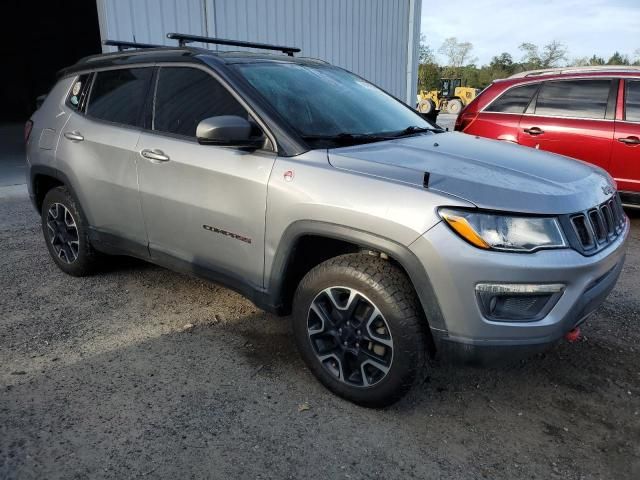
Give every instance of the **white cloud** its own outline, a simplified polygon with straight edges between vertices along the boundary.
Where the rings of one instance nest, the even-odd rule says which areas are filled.
[[[567,45],[571,59],[595,54],[607,58],[616,50],[631,55],[640,47],[640,0],[538,0],[534,2],[499,0],[458,0],[450,4],[452,8],[438,8],[439,4],[430,0],[422,0],[422,33],[426,36],[427,42],[436,52],[445,38],[454,36],[463,41],[471,41],[474,45],[474,55],[479,58],[479,64],[488,63],[493,56],[505,51],[511,53],[515,59],[520,59],[523,53],[517,48],[523,41],[543,45],[553,40],[558,40]]]

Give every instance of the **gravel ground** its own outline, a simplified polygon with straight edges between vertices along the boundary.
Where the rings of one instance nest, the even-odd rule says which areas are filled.
[[[568,478],[640,478],[640,346],[639,320],[640,215],[634,214],[628,259],[620,282],[604,306],[583,326],[584,339],[576,344],[563,344],[547,353],[509,367],[480,369],[435,362],[426,382],[404,400],[387,410],[366,410],[336,398],[317,383],[298,358],[289,335],[288,321],[265,314],[229,290],[133,260],[115,259],[104,273],[83,280],[63,275],[48,258],[37,218],[22,188],[0,188],[0,411],[0,478],[319,478]]]
[[[444,113],[440,113],[437,118],[437,123],[440,127],[444,128],[448,128],[450,131],[454,131],[455,122],[457,118],[457,115],[455,115]]]

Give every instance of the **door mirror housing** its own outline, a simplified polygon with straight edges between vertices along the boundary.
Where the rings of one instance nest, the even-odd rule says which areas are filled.
[[[196,131],[196,135],[197,139],[200,144],[251,149],[255,150],[263,147],[264,143],[264,138],[255,136],[256,126],[251,124],[247,119],[237,116],[224,115],[211,117],[202,120],[198,125]]]

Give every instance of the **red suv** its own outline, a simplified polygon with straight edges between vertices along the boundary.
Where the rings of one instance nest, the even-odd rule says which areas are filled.
[[[598,68],[590,67],[556,69],[525,72],[493,83],[462,111],[456,121],[455,129],[469,134],[512,142],[576,158],[600,166],[609,172],[617,182],[624,203],[640,205],[640,67],[609,67]]]

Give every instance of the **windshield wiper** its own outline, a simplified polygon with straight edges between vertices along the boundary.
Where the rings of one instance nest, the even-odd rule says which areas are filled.
[[[365,134],[341,132],[333,135],[304,135],[301,137],[305,140],[318,141],[327,141],[341,145],[346,144],[363,143],[379,141],[394,138],[387,135]]]
[[[343,132],[331,135],[303,135],[302,138],[307,141],[322,142],[328,142],[339,145],[350,145],[362,143],[368,143],[386,140],[391,140],[406,136],[432,131],[437,133],[445,131],[438,128],[410,126],[403,130],[396,132],[383,132],[371,134],[363,133],[353,133]]]
[[[420,127],[413,125],[408,127],[403,130],[393,134],[392,136],[395,138],[430,131],[438,133],[444,132],[444,130],[440,128],[428,127]]]

